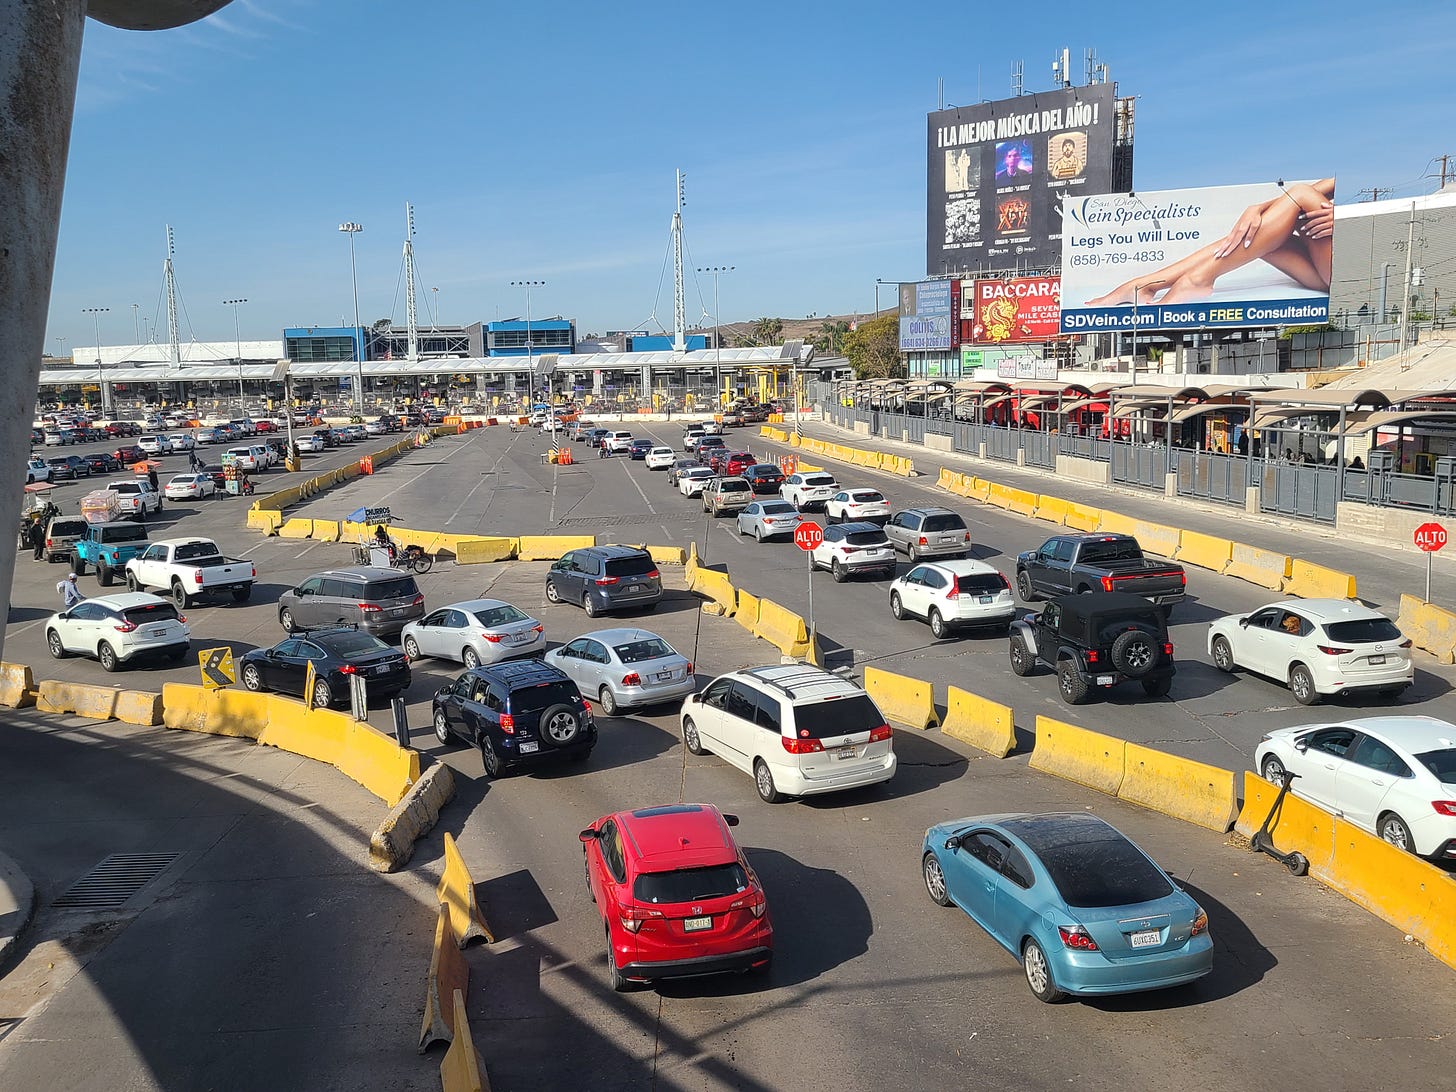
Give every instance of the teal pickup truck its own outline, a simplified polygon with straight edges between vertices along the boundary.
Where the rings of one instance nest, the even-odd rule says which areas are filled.
[[[89,523],[85,535],[73,545],[74,571],[83,576],[89,566],[95,569],[97,580],[102,587],[110,587],[129,561],[144,551],[150,545],[144,525],[129,521]]]

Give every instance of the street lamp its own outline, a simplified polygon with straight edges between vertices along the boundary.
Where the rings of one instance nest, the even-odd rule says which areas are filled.
[[[235,320],[235,333],[237,352],[240,405],[240,416],[246,412],[245,405],[245,395],[243,373],[243,358],[241,350],[239,306],[248,302],[246,298],[230,299],[222,301],[224,305],[233,307]]]
[[[719,308],[719,276],[734,272],[735,266],[698,267],[697,273],[709,273],[713,276],[714,290],[715,352],[715,401],[722,401],[721,334],[721,326]]]
[[[361,414],[364,408],[363,337],[360,327],[354,235],[363,230],[362,224],[354,222],[340,223],[338,230],[347,234],[349,238],[354,311],[357,364],[356,385],[356,404]]]
[[[98,384],[100,388],[102,413],[103,417],[109,416],[109,407],[110,401],[106,383],[103,376],[99,329],[99,315],[110,311],[107,307],[94,308],[83,308],[83,313],[88,313],[93,315],[95,327],[96,361]]]
[[[133,311],[134,325],[134,339],[139,345],[139,304],[133,303],[131,306]]]
[[[545,280],[517,280],[510,282],[511,286],[524,287],[526,291],[527,319],[528,381],[528,409],[532,408],[534,400],[534,377],[531,296],[532,287],[542,287],[546,285]]]

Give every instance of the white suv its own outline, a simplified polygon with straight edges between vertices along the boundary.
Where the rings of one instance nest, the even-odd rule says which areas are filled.
[[[795,473],[788,476],[780,488],[780,496],[802,511],[810,507],[824,507],[839,489],[838,485],[833,475],[826,472],[811,472]]]
[[[633,440],[632,432],[627,431],[614,431],[604,438],[603,444],[610,453],[624,453],[629,451]]]
[[[51,615],[46,623],[45,634],[47,647],[52,657],[59,659],[75,654],[96,658],[107,672],[113,672],[134,661],[154,657],[165,657],[176,664],[189,653],[190,636],[185,617],[180,615],[172,603],[152,594],[133,592],[86,599],[71,608]]]
[[[701,692],[686,698],[679,717],[685,746],[695,756],[713,752],[754,778],[756,788],[765,802],[850,789],[888,781],[896,771],[892,729],[870,697],[860,688],[819,668],[798,664],[746,668],[717,678]]]

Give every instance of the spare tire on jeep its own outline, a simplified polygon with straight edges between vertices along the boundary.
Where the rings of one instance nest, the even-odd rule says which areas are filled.
[[[1158,666],[1163,653],[1161,645],[1155,636],[1139,629],[1130,629],[1119,635],[1112,644],[1111,659],[1115,668],[1127,677],[1135,679],[1142,678]]]
[[[582,725],[580,713],[569,705],[559,704],[550,707],[543,711],[540,718],[540,737],[551,746],[563,747],[575,743],[581,734]]]

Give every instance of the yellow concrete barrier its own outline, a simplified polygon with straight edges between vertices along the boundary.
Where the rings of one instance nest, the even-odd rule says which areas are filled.
[[[1111,795],[1117,795],[1124,777],[1126,743],[1121,740],[1040,715],[1036,719],[1036,741],[1029,763],[1030,767],[1058,776]]]
[[[440,1064],[440,1076],[442,1092],[491,1092],[483,1060],[475,1048],[469,1026],[463,991],[457,988],[451,992],[454,1036]]]
[[[1294,558],[1291,562],[1290,575],[1283,589],[1286,594],[1303,598],[1357,599],[1357,579],[1352,575]]]
[[[898,723],[923,730],[936,726],[940,722],[933,700],[931,683],[868,666],[864,670],[864,689],[886,717]]]
[[[959,482],[961,475],[942,467],[939,472],[937,480],[937,487],[944,489],[951,490],[954,484]]]
[[[1221,833],[1228,832],[1239,812],[1236,777],[1233,771],[1183,758],[1128,742],[1125,747],[1124,777],[1117,794],[1119,798]]]
[[[1182,529],[1177,553],[1175,559],[1181,563],[1194,565],[1220,574],[1232,559],[1233,543],[1229,540]]]
[[[36,700],[36,708],[42,713],[73,713],[78,716],[98,720],[113,719],[119,691],[110,687],[50,680],[44,680],[39,683]]]
[[[337,767],[349,737],[352,718],[340,712],[320,709],[308,710],[300,701],[280,695],[267,695],[269,705],[262,732],[257,737],[259,744],[270,746]]]
[[[1099,525],[1096,529],[1109,534],[1117,534],[1134,535],[1138,521],[1122,514],[1102,509]]]
[[[456,789],[451,766],[437,762],[424,770],[402,799],[392,808],[371,835],[369,847],[369,865],[376,871],[387,873],[397,871],[409,862],[412,856],[415,842],[432,828],[445,804],[454,796]]]
[[[1317,875],[1327,874],[1333,862],[1335,849],[1334,833],[1335,820],[1332,815],[1290,794],[1286,794],[1271,829],[1274,846],[1282,852],[1299,851],[1309,860],[1311,872]],[[1254,773],[1245,771],[1243,786],[1243,805],[1235,824],[1235,831],[1249,839],[1262,826],[1277,796],[1278,788]]]
[[[1169,559],[1173,559],[1180,549],[1182,531],[1178,528],[1143,520],[1136,520],[1133,533],[1144,552]]]
[[[338,540],[340,527],[339,522],[315,519],[312,523],[312,538],[317,541],[324,541],[333,542]]]
[[[996,507],[1009,510],[1012,503],[1012,489],[999,483],[989,482],[987,492],[986,503]]]
[[[413,749],[400,747],[396,740],[363,722],[356,722],[351,720],[343,751],[336,765],[340,772],[365,788],[391,807],[396,806],[420,776],[420,754]]]
[[[1430,653],[1442,664],[1451,664],[1456,661],[1456,614],[1431,604],[1425,603],[1417,596],[1402,594],[1397,624],[1401,631],[1417,647]],[[10,704],[1,700],[0,704]]]
[[[1035,513],[1035,518],[1060,525],[1065,523],[1070,506],[1070,502],[1046,495],[1040,495]]]
[[[453,936],[459,948],[463,949],[471,940],[480,939],[493,944],[494,937],[478,904],[474,882],[452,835],[447,831],[444,835],[444,867],[436,890],[437,900],[446,911]]]
[[[32,672],[28,665],[7,663],[0,663],[0,705],[13,708],[27,707],[35,703],[35,687]]]
[[[645,547],[654,561],[659,565],[667,564],[676,565],[685,565],[687,556],[685,551],[681,548],[672,546],[660,546],[650,545]]]
[[[698,594],[702,595],[723,607],[725,614],[731,615],[736,607],[736,591],[727,574],[699,566],[691,589]]]
[[[753,632],[757,636],[776,646],[785,655],[798,659],[806,658],[811,654],[812,648],[806,624],[803,618],[769,599],[759,599],[759,618]]]
[[[1015,747],[1015,738],[1013,713],[1010,707],[996,703],[954,686],[948,686],[947,691],[947,716],[940,728],[943,734],[970,744],[998,758],[1005,758]]]
[[[983,503],[988,503],[991,483],[987,480],[972,476],[968,476],[969,480],[963,495],[970,499]]]
[[[162,697],[161,693],[134,691],[122,691],[118,694],[115,711],[115,719],[127,723],[145,726],[154,726],[162,724]]]
[[[760,602],[759,598],[742,589],[738,589],[734,616],[738,624],[750,632],[754,631],[758,624],[760,611]]]
[[[1033,516],[1038,506],[1039,498],[1037,494],[1021,489],[1012,488],[1007,490],[1009,498],[1008,510],[1016,514],[1028,517]]]
[[[269,535],[275,534],[282,521],[281,514],[277,511],[254,508],[248,511],[246,524],[249,529],[259,530]]]
[[[500,537],[461,536],[457,541],[455,549],[455,559],[457,564],[473,564],[497,562],[511,559],[515,555],[516,543],[514,538]]]
[[[1293,561],[1289,556],[1265,549],[1234,542],[1232,546],[1231,560],[1224,570],[1225,575],[1236,577],[1274,591],[1282,591]]]
[[[279,529],[279,537],[290,539],[306,539],[312,537],[313,523],[312,519],[290,518]]]
[[[1068,502],[1065,518],[1065,524],[1068,528],[1081,531],[1093,531],[1097,530],[1104,514],[1101,509],[1076,503]]]
[[[269,718],[268,696],[243,690],[218,689],[209,690],[196,685],[165,683],[162,692],[163,722],[168,728],[256,740]]]
[[[423,1054],[436,1041],[450,1042],[454,1037],[456,1025],[456,1010],[450,1001],[457,990],[463,995],[468,987],[469,969],[451,932],[449,909],[441,903],[438,910],[431,960],[427,976],[424,1015],[418,1046],[419,1053]]]
[[[696,579],[700,569],[700,565],[697,553],[696,542],[691,542],[684,568],[684,577],[689,590],[694,590]]]
[[[521,560],[557,560],[566,552],[595,545],[595,537],[590,535],[553,535],[551,536],[522,536],[517,539],[517,558]]]
[[[797,471],[801,473],[809,473],[822,472],[825,468],[821,465],[810,464],[802,461],[797,464]]]

